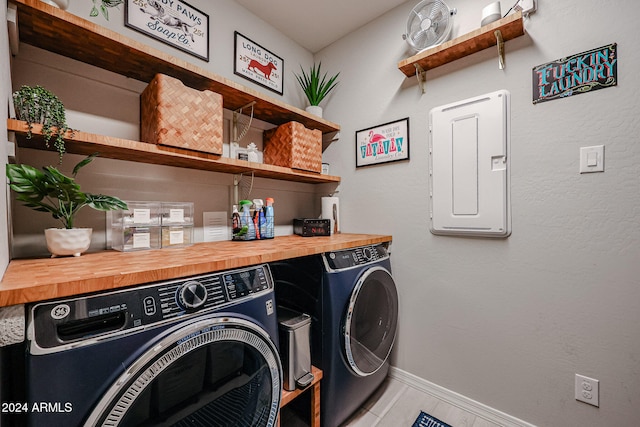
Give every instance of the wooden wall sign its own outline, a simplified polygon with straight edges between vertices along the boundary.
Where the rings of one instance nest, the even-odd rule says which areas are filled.
[[[617,85],[617,42],[534,67],[532,72],[533,86],[533,104],[542,102],[584,93]]]
[[[125,25],[133,29],[209,62],[209,19],[208,15],[181,0],[127,0],[125,12]]]
[[[356,167],[361,167],[402,160],[409,160],[409,117],[396,121],[357,131],[356,134]]]
[[[234,74],[238,75],[277,93],[283,96],[284,63],[283,59],[256,43],[236,31],[234,34],[235,39],[234,56]]]

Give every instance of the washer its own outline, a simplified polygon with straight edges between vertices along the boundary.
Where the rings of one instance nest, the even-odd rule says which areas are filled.
[[[36,304],[28,308],[28,349],[26,359],[28,413],[26,417],[28,426],[242,426],[274,426],[277,418],[282,390],[282,371],[277,346],[278,328],[274,302],[273,282],[269,268],[266,264],[241,269],[219,272],[116,291]]]
[[[326,427],[337,427],[356,411],[381,384],[387,376],[389,368],[388,358],[394,344],[398,315],[398,299],[396,286],[391,274],[390,257],[385,243],[332,252],[270,264],[276,284],[276,298],[278,305],[308,314],[312,317],[312,362],[324,371],[321,386],[321,424]]]

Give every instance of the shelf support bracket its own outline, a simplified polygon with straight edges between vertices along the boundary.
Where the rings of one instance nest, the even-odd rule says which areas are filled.
[[[505,62],[504,41],[500,30],[496,30],[494,33],[495,37],[496,37],[498,50],[499,64],[499,69],[501,70],[505,68]]]
[[[414,65],[416,70],[416,75],[418,82],[418,84],[422,94],[426,93],[425,92],[426,74],[426,72],[419,64],[415,63]]]

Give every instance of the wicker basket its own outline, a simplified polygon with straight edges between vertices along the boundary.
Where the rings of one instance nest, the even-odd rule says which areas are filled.
[[[223,113],[222,96],[209,90],[201,91],[186,87],[180,80],[158,73],[141,94],[141,140],[145,142],[176,147],[219,155],[222,155],[223,137]]]
[[[291,121],[273,129],[265,131],[263,136],[264,142],[264,162],[269,164],[303,170],[320,173],[322,166],[322,132],[319,130],[311,130],[306,128],[300,123]]]

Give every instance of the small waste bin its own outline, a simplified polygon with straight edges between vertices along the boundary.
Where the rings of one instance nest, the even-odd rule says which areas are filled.
[[[280,355],[282,362],[284,374],[284,382],[283,386],[285,390],[292,391],[296,389],[296,386],[305,387],[313,381],[313,375],[311,372],[311,362],[310,339],[311,319],[308,314],[301,313],[281,307],[277,308],[279,327]]]

